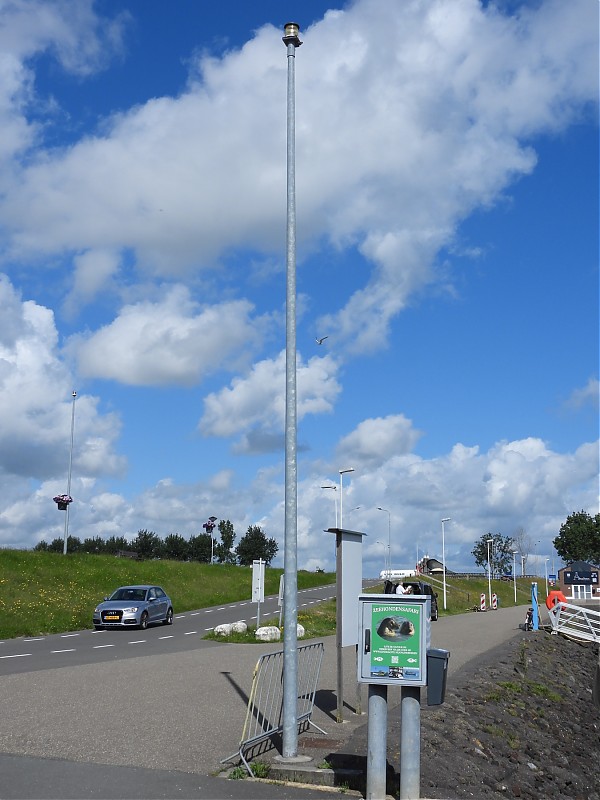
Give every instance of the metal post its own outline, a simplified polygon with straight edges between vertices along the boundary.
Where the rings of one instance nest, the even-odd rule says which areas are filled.
[[[517,605],[517,587],[516,564],[516,558],[517,550],[513,550],[513,573],[514,595],[514,604]]]
[[[400,800],[418,800],[420,796],[420,742],[421,738],[420,721],[420,687],[404,686],[401,689],[401,740],[400,763]]]
[[[342,538],[341,529],[336,530],[336,650],[337,684],[336,688],[337,700],[336,723],[343,723],[343,664],[342,635],[342,621],[343,617],[342,610]]]
[[[446,611],[447,603],[446,576],[446,568],[445,545],[445,530],[444,526],[446,522],[450,521],[450,518],[444,518],[441,520],[442,532],[442,550],[443,572],[443,607]]]
[[[367,769],[366,800],[386,800],[387,745],[387,685],[368,684],[368,719],[367,742]]]
[[[392,564],[391,553],[391,514],[389,510],[381,507],[377,507],[377,510],[385,511],[388,515],[388,533],[387,556],[387,570],[391,573]]]
[[[492,603],[491,580],[491,574],[490,551],[490,545],[493,541],[493,539],[486,539],[487,547],[488,571],[488,581],[489,603],[489,609],[492,610]]]
[[[285,23],[283,40],[287,50],[287,221],[286,244],[286,401],[285,424],[285,519],[284,542],[284,645],[282,717],[283,721],[282,758],[296,758],[298,745],[297,706],[297,500],[297,449],[296,340],[296,230],[295,207],[295,51],[300,45],[298,23]]]
[[[71,426],[70,449],[67,489],[67,496],[70,497],[71,489],[72,461],[73,454],[74,432],[75,402],[77,395],[76,391],[72,390],[72,403]],[[65,513],[65,526],[64,531],[63,554],[67,553],[68,532],[69,518],[69,511],[70,503],[67,503]]]

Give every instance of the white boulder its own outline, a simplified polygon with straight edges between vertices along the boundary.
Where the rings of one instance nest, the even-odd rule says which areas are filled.
[[[214,628],[214,634],[220,636],[227,636],[231,634],[233,625],[232,623],[226,623],[218,625]]]
[[[236,633],[240,633],[242,634],[247,632],[247,625],[244,621],[239,621],[231,624],[232,632]]]
[[[256,629],[255,637],[260,641],[268,641],[266,642],[279,641],[280,639],[280,631],[278,627],[274,626],[263,626]]]

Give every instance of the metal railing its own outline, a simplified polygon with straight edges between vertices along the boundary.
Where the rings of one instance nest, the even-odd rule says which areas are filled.
[[[252,684],[241,738],[238,751],[220,762],[224,763],[237,757],[242,761],[250,776],[254,775],[245,755],[250,749],[283,731],[283,650],[260,656],[254,670]],[[298,668],[297,691],[297,725],[304,723],[311,725],[324,734],[327,733],[314,723],[311,719],[324,651],[324,646],[322,642],[297,647]]]
[[[600,613],[589,608],[559,601],[548,613],[552,629],[551,633],[556,634],[560,633],[571,638],[600,643]]]

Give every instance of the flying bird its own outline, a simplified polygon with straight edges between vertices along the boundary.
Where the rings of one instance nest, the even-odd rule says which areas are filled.
[[[330,338],[327,336],[323,336],[325,337],[317,338],[316,339],[316,343],[319,345],[321,345],[325,339]]]

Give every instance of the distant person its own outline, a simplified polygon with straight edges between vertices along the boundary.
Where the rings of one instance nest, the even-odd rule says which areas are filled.
[[[406,590],[402,583],[398,583],[396,587],[395,592],[396,594],[401,595],[406,594]]]

